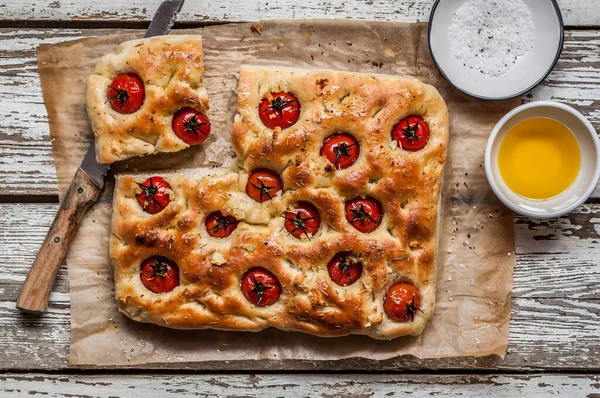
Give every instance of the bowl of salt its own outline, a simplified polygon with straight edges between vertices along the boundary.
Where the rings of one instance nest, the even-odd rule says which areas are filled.
[[[543,81],[554,67],[562,51],[564,30],[560,10],[555,0],[437,0],[432,9],[429,22],[429,46],[434,62],[444,76],[454,87],[471,96],[487,100],[499,100],[517,97],[531,90]]]

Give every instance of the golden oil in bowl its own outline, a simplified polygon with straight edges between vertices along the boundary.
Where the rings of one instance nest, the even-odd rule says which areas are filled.
[[[539,117],[525,120],[517,124],[507,132],[500,145],[498,153],[498,166],[500,174],[508,188],[518,195],[533,200],[546,200],[557,196],[566,191],[573,183],[577,177],[581,164],[581,151],[577,140],[572,132],[564,124],[552,119]]]

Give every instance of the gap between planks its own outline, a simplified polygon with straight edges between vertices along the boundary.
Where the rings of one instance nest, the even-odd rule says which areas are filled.
[[[325,397],[358,396],[362,397],[403,396],[407,394],[418,397],[433,396],[437,395],[471,397],[491,396],[509,398],[524,396],[533,398],[557,395],[590,397],[600,393],[600,376],[591,374],[583,375],[564,374],[560,375],[540,374],[522,375],[518,374],[490,375],[461,374],[449,375],[438,374],[432,375],[387,375],[338,375],[334,378],[323,374],[289,375],[225,374],[217,375],[143,375],[135,376],[118,374],[106,375],[77,375],[51,374],[0,374],[0,391],[13,398],[37,396],[70,397],[76,396],[99,397],[130,396],[135,390],[135,395],[149,398],[160,397],[221,397],[258,396],[262,397],[283,396],[291,398],[312,396]]]

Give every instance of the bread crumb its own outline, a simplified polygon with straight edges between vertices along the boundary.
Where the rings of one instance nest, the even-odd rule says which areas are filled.
[[[251,30],[256,33],[261,34],[263,29],[263,25],[258,23],[256,23],[251,25]]]
[[[206,165],[210,163],[215,163],[221,165],[226,168],[231,166],[234,162],[235,156],[233,148],[230,143],[223,139],[218,139],[205,148],[205,159],[203,165]]]

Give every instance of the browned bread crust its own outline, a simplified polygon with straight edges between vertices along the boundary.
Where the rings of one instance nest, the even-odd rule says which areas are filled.
[[[240,171],[193,170],[186,175],[163,175],[173,189],[172,202],[161,212],[154,216],[144,213],[134,198],[140,190],[134,182],[143,182],[147,176],[123,176],[118,179],[115,192],[110,255],[115,277],[116,295],[122,311],[133,319],[176,328],[193,329],[204,328],[257,331],[269,327],[306,332],[322,336],[365,334],[378,339],[420,334],[434,309],[436,237],[439,195],[448,137],[448,117],[445,103],[434,88],[414,79],[343,72],[254,67],[244,66],[240,74],[238,112],[235,120],[233,142],[239,157]],[[288,91],[296,95],[301,103],[300,120],[286,130],[265,128],[258,116],[257,106],[268,92]],[[256,266],[266,268],[278,277],[283,289],[280,299],[272,306],[258,307],[247,301],[239,288],[244,271]],[[157,294],[146,289],[139,279],[140,262],[153,255],[161,255],[176,261],[180,268],[181,285],[168,293]],[[399,281],[411,282],[419,289],[423,303],[413,322],[399,322],[390,318],[382,308],[387,288]],[[367,194],[381,201],[384,216],[379,227],[368,235],[358,231],[347,222],[344,213],[344,201]],[[300,200],[310,202],[318,208],[322,222],[319,232],[310,240],[293,238],[283,227],[283,211]],[[335,132],[349,132],[360,142],[361,153],[355,164],[345,170],[333,170],[319,150],[324,139]],[[389,134],[395,123],[410,114],[424,117],[431,130],[431,137],[425,149],[412,153],[399,149]],[[272,169],[283,177],[284,193],[262,204],[251,200],[244,192],[249,171],[261,167]],[[339,251],[352,251],[364,264],[363,276],[351,286],[341,287],[332,282],[327,271],[327,263]],[[203,224],[205,217],[217,209],[242,221],[229,238],[220,239],[209,237]]]
[[[174,133],[171,126],[173,113],[184,107],[191,107],[205,114],[208,109],[208,99],[206,89],[201,85],[204,71],[202,42],[199,35],[169,35],[124,42],[116,48],[115,53],[104,56],[97,64],[92,75],[88,78],[86,100],[87,113],[95,136],[96,152],[97,160],[101,163],[110,163],[132,157],[161,152],[172,152],[179,151],[189,146]],[[145,84],[145,100],[141,109],[131,114],[122,114],[113,110],[107,100],[107,88],[115,77],[122,73],[136,73]]]

